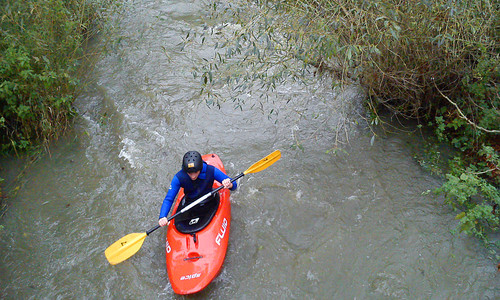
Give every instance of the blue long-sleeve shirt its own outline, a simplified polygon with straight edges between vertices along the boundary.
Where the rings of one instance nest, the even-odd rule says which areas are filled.
[[[177,176],[174,176],[172,180],[168,191],[166,196],[163,201],[159,217],[160,219],[167,216],[170,210],[174,200],[179,191],[181,187],[181,183]],[[223,180],[228,178],[232,179],[220,170],[214,166],[214,179],[220,183],[222,183]],[[206,174],[207,164],[203,162],[203,167],[198,177],[200,179],[206,179]],[[233,181],[233,186],[230,190],[234,191],[237,187],[237,183]]]

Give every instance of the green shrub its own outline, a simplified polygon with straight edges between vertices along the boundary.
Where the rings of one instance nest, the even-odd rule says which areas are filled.
[[[500,223],[499,213],[500,205],[500,194],[497,187],[494,184],[479,176],[490,171],[487,167],[486,171],[478,169],[477,165],[470,165],[464,169],[462,158],[456,157],[452,164],[451,173],[446,174],[446,182],[435,192],[445,195],[445,201],[455,209],[461,211],[455,218],[460,221],[456,231],[479,237],[490,248],[493,253],[497,252],[500,245],[498,242],[494,243],[490,243],[489,235],[498,232]],[[489,157],[497,166],[499,163],[498,157]],[[486,149],[485,151],[489,152],[493,149]]]
[[[96,2],[81,0],[6,0],[0,10],[1,17],[0,22],[2,33],[0,43],[0,143],[2,152],[17,151],[24,151],[40,142],[44,143],[58,136],[68,125],[73,113],[72,105],[76,88],[79,82],[77,72],[82,55],[83,45],[96,18],[97,6]]]

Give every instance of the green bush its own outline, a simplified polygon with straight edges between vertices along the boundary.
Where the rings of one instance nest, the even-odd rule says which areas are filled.
[[[77,72],[83,53],[83,45],[90,34],[89,30],[97,17],[97,2],[81,0],[6,0],[0,10],[1,39],[0,44],[0,142],[2,152],[17,151],[24,151],[40,143],[45,143],[59,135],[68,125],[73,113],[72,105],[76,88],[79,82]]]
[[[446,182],[435,192],[445,195],[445,201],[456,210],[461,211],[456,218],[459,222],[457,231],[478,237],[491,249],[493,253],[497,252],[500,246],[500,242],[490,242],[489,235],[496,233],[500,228],[500,220],[498,211],[500,208],[500,193],[494,183],[480,176],[492,171],[488,164],[500,165],[499,157],[491,147],[485,147],[479,152],[486,154],[487,160],[485,164],[471,164],[465,166],[462,157],[456,157],[451,164],[451,172],[446,175]]]

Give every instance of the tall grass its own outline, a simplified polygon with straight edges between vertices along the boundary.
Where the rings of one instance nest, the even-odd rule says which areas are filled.
[[[314,39],[323,39],[321,43],[310,43],[316,46],[309,50],[309,58],[326,67],[331,59],[342,67],[343,74],[359,79],[373,98],[380,104],[386,105],[394,112],[414,117],[429,116],[435,112],[437,106],[453,106],[441,93],[452,99],[463,96],[465,81],[480,81],[487,71],[489,84],[494,84],[498,74],[490,74],[498,71],[499,45],[499,5],[490,0],[472,1],[457,1],[443,0],[431,1],[381,0],[303,1],[285,1],[294,12],[300,11],[310,21],[307,26],[313,28],[312,32],[320,32]]]
[[[0,149],[2,153],[25,151],[56,138],[69,124],[74,112],[72,106],[75,91],[79,83],[77,71],[83,56],[83,46],[96,28],[100,3],[89,0],[4,0],[0,9],[0,54]]]

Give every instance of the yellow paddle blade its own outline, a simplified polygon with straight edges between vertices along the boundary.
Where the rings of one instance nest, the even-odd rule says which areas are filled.
[[[265,169],[281,158],[281,154],[280,150],[276,150],[264,158],[255,163],[251,166],[245,171],[243,172],[245,175],[249,173],[254,173],[259,172]]]
[[[147,235],[146,233],[132,233],[125,236],[108,247],[105,251],[105,255],[107,259],[110,264],[115,265],[127,259],[136,253],[141,247]]]

